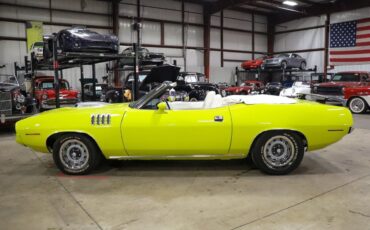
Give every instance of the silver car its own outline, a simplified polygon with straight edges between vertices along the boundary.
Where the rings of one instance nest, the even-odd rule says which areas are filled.
[[[299,68],[303,70],[306,69],[306,61],[304,58],[297,54],[293,53],[289,54],[279,54],[273,57],[274,58],[265,59],[262,65],[262,69],[273,68],[277,67],[280,68],[284,69],[291,68]]]

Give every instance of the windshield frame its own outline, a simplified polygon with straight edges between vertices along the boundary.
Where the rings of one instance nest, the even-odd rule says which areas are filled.
[[[176,87],[177,83],[175,82],[164,82],[158,86],[145,95],[143,96],[139,99],[130,103],[129,106],[130,108],[139,109],[140,109],[150,101],[154,98],[162,94],[168,89],[175,87]]]

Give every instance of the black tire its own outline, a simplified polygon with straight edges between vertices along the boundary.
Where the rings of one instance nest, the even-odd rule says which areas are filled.
[[[73,175],[84,175],[89,173],[93,170],[97,168],[100,163],[102,159],[102,155],[101,155],[100,151],[94,142],[89,138],[83,135],[79,134],[67,134],[58,138],[55,142],[53,146],[53,158],[56,165],[63,173]],[[77,152],[67,153],[64,154],[75,154],[80,155],[80,158],[85,158],[81,155],[87,156],[80,168],[73,169],[67,166],[68,164],[66,161],[67,156],[62,157],[63,148],[70,143],[68,149],[76,149]],[[73,143],[75,143],[76,147],[73,147]],[[69,155],[70,159],[74,157]],[[83,154],[80,152],[84,152]]]
[[[348,102],[348,106],[351,112],[355,114],[359,114],[364,113],[367,111],[368,107],[367,102],[363,99],[360,97],[352,97]]]
[[[306,62],[302,61],[304,62],[301,62],[300,67],[301,70],[305,70],[306,68]]]
[[[284,131],[270,131],[272,132],[267,132],[258,137],[255,143],[251,153],[252,159],[254,163],[262,172],[273,175],[284,175],[289,173],[295,169],[299,166],[303,158],[304,154],[304,144],[302,139],[296,134],[292,132]],[[286,152],[290,147],[290,153]],[[282,164],[280,165],[275,165],[279,162]],[[276,144],[272,143],[272,141],[276,141]],[[270,145],[270,151],[267,149]],[[278,161],[281,159],[286,161]],[[283,150],[282,154],[279,153]],[[276,151],[275,153],[272,151]]]
[[[287,69],[288,65],[286,61],[282,61],[281,64],[281,68],[283,69]]]

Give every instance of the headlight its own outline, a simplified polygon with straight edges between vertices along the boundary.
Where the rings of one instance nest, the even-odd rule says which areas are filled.
[[[42,99],[46,100],[48,98],[47,94],[43,94],[42,97]]]

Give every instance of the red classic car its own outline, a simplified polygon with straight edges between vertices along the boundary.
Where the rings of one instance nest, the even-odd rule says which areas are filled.
[[[239,86],[235,86],[229,87],[225,89],[227,95],[238,95],[255,94],[264,93],[264,91],[265,87],[263,82],[259,81],[251,80],[249,80],[244,82]]]
[[[56,107],[55,100],[54,77],[50,76],[38,76],[34,78],[35,90],[35,97],[37,105],[39,110],[51,109]],[[71,89],[67,80],[62,79],[59,81],[60,89],[60,107],[74,106],[78,101],[79,95],[78,97],[79,92]]]
[[[347,102],[347,105],[351,111],[353,113],[357,114],[366,112],[370,107],[369,108],[370,102],[370,84],[366,86],[359,86],[345,87],[343,90],[344,98]]]
[[[355,94],[365,94],[369,91],[366,89],[370,87],[370,73],[366,72],[356,71],[350,71],[346,72],[339,72],[335,74],[332,78],[330,82],[321,83],[313,85],[310,97],[311,99],[323,102],[332,102],[341,104],[344,106],[348,106],[353,113],[360,113],[366,111],[367,107],[366,100],[365,98],[354,99],[357,95]]]
[[[253,69],[257,69],[261,67],[261,65],[265,59],[270,58],[267,56],[262,56],[253,60],[248,60],[242,63],[241,66],[244,69],[248,70]]]

